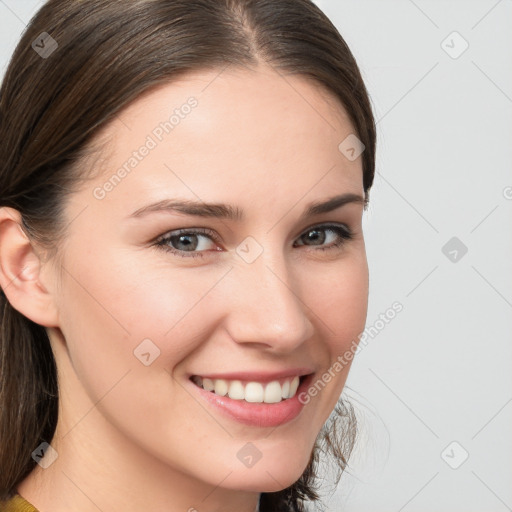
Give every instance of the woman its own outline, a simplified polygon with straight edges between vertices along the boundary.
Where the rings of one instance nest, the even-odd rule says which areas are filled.
[[[304,510],[305,503],[319,499],[315,487],[320,449],[330,450],[341,471],[345,468],[355,436],[354,414],[339,400],[366,317],[368,273],[361,222],[374,174],[375,128],[370,103],[356,63],[340,34],[310,0],[49,0],[31,21],[14,53],[2,84],[0,104],[0,278],[2,310],[0,385],[0,471],[1,509],[48,512],[101,510],[232,511],[242,512]]]

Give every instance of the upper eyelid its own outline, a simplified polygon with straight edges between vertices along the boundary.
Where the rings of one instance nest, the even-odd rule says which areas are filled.
[[[161,240],[169,238],[172,236],[177,236],[181,234],[195,234],[210,237],[215,241],[220,241],[220,239],[214,231],[206,228],[179,228],[167,231],[163,234],[156,237],[155,242],[161,241]]]

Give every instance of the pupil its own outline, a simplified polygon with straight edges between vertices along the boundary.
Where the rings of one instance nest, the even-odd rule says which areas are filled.
[[[319,241],[319,244],[322,244],[324,242],[325,238],[325,232],[323,236],[320,235],[320,236],[317,234],[322,233],[322,230],[312,230],[307,234],[309,235],[306,235],[309,241],[316,242],[314,241]],[[313,236],[308,236],[312,234],[313,232]]]
[[[197,248],[197,240],[196,243],[190,242],[190,239],[195,235],[179,235],[177,236],[178,240],[178,244],[180,244],[184,243],[184,248],[193,250]],[[187,241],[188,238],[188,243]]]

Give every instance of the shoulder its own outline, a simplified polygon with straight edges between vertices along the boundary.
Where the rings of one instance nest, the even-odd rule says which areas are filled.
[[[36,508],[18,494],[13,496],[13,497],[6,501],[0,501],[0,512],[38,512]]]

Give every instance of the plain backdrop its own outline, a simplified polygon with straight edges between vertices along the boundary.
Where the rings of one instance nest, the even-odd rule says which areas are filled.
[[[364,223],[370,270],[370,299],[367,327],[371,333],[355,358],[344,394],[354,405],[359,421],[360,436],[348,468],[332,495],[325,500],[327,510],[353,512],[489,512],[512,510],[512,22],[512,0],[320,0],[316,2],[336,25],[357,59],[372,99],[379,133],[376,177]],[[0,0],[0,71],[1,75],[26,23],[43,2],[31,0]],[[381,318],[398,301],[404,309],[385,323]]]

